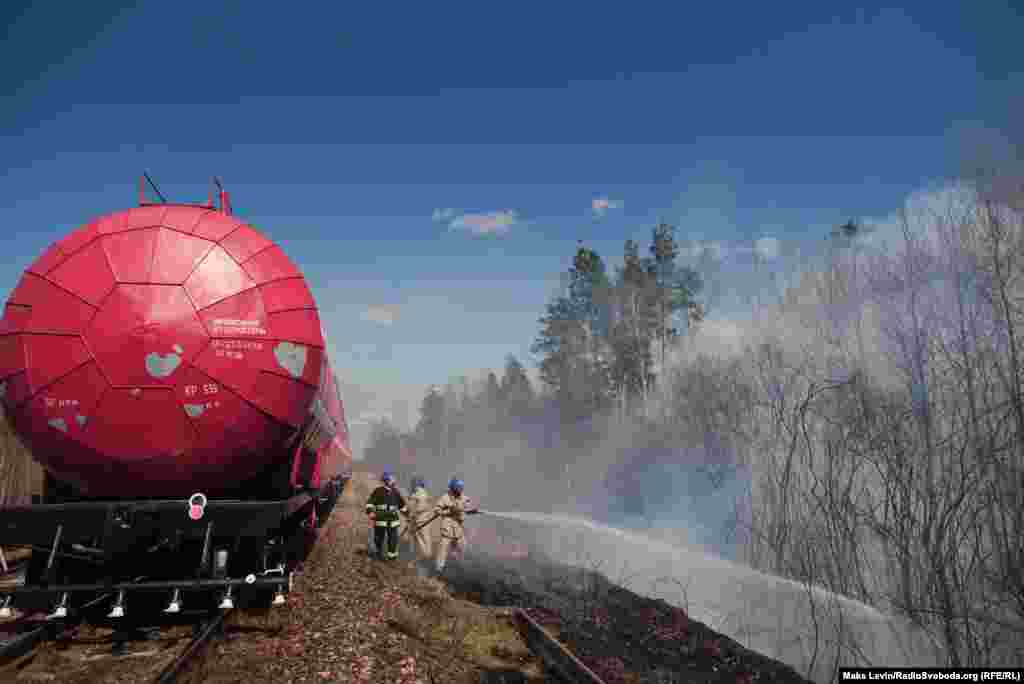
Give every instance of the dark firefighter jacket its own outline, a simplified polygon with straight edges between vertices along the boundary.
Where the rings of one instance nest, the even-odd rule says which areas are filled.
[[[373,491],[366,505],[366,513],[375,513],[375,526],[385,526],[398,527],[400,523],[399,512],[407,512],[406,503],[400,492],[396,489],[382,485]]]

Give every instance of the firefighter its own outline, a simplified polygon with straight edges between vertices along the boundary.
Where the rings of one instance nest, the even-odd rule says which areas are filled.
[[[408,501],[409,513],[406,524],[406,538],[415,554],[418,563],[429,560],[431,551],[430,535],[427,523],[431,520],[433,511],[424,478],[417,476],[412,479]]]
[[[438,573],[443,571],[449,553],[454,547],[461,554],[465,552],[465,534],[463,525],[465,514],[477,512],[470,508],[470,499],[463,496],[464,482],[460,479],[452,478],[449,483],[448,492],[440,497],[435,507],[435,512],[441,519],[440,535],[436,549],[435,566]]]
[[[377,558],[381,560],[392,560],[397,559],[398,534],[400,523],[400,514],[407,514],[408,510],[404,499],[398,490],[395,479],[390,471],[385,470],[382,476],[382,485],[373,491],[366,505],[366,513],[373,522],[374,526],[374,542],[377,552]]]

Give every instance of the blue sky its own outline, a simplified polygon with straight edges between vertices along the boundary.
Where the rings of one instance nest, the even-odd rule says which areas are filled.
[[[377,10],[340,3],[149,2],[122,9],[111,3],[4,3],[0,62],[0,246],[10,257],[0,269],[0,294],[6,295],[22,270],[51,242],[89,217],[134,204],[137,175],[148,168],[169,199],[205,200],[209,175],[223,176],[238,212],[281,244],[308,276],[321,304],[339,371],[349,386],[356,414],[393,413],[403,421],[426,385],[459,373],[500,366],[506,352],[526,356],[541,311],[580,238],[611,258],[629,236],[645,240],[658,217],[677,223],[681,239],[725,245],[718,291],[735,294],[759,287],[746,247],[763,238],[778,239],[774,270],[789,269],[787,257],[816,245],[830,226],[851,216],[885,216],[911,192],[955,174],[965,145],[1005,132],[1022,111],[1024,55],[1017,47],[1024,23],[1011,2],[908,3],[901,9],[837,2],[651,4],[418,4]],[[716,316],[741,315],[740,308],[723,300]],[[597,217],[593,202],[607,199],[611,205]]]

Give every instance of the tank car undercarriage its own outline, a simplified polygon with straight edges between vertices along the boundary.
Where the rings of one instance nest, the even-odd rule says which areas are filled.
[[[0,587],[0,618],[12,618],[16,612],[46,611],[51,619],[62,619],[79,607],[107,594],[111,600],[103,602],[106,619],[124,622],[130,610],[136,621],[161,613],[169,615],[236,607],[261,608],[284,604],[295,571],[316,543],[317,529],[328,518],[347,481],[336,477],[318,490],[307,489],[286,498],[262,500],[208,498],[198,493],[187,499],[117,500],[69,500],[51,480],[41,504],[5,509],[0,521],[0,547],[31,549],[31,557],[14,577]]]

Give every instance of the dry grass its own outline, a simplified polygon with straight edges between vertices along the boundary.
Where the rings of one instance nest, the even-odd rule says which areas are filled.
[[[367,526],[361,510],[373,478],[356,474],[351,490],[322,531],[324,535],[300,576],[287,606],[277,615],[279,631],[244,636],[219,645],[204,674],[209,682],[396,682],[412,684],[479,682],[483,672],[519,670],[531,681],[544,681],[539,663],[519,636],[506,609],[485,607],[453,598],[443,582],[417,576],[411,562],[381,563],[366,557]]]
[[[400,573],[394,579],[392,592],[401,599],[388,606],[384,613],[388,624],[415,641],[423,650],[420,658],[427,680],[439,682],[456,681],[468,666],[472,680],[474,671],[519,669],[531,680],[543,681],[543,674],[538,661],[523,641],[507,609],[487,607],[452,597],[445,584],[433,579],[419,577],[411,573]]]

